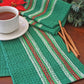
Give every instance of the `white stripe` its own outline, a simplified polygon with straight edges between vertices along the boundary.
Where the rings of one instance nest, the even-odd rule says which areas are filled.
[[[26,2],[27,2],[25,6],[26,9],[27,5],[28,2],[29,4],[29,0],[26,0]]]
[[[36,15],[42,12],[44,8],[45,4],[44,5],[45,1],[46,0],[43,0],[40,10],[28,16],[31,18]]]
[[[30,25],[31,24],[35,21],[33,20],[30,20],[28,21]]]
[[[35,9],[36,4],[37,0],[34,0],[32,8],[26,11],[22,12],[22,14],[27,13]]]
[[[57,1],[58,0],[55,0],[53,5],[51,9],[52,9],[50,13],[49,14],[44,16],[45,17],[39,18],[38,18],[37,22],[38,20],[38,22],[44,19],[45,19],[51,15],[55,7],[55,5]]]
[[[20,40],[24,47],[28,55],[28,56],[36,70],[38,74],[41,79],[41,82],[42,80],[43,84],[47,84],[47,82],[44,77],[43,74],[42,74],[40,69],[38,65],[33,57],[31,52],[30,49],[26,48],[28,47],[26,46],[24,40],[23,42],[23,38],[20,38]]]
[[[40,33],[39,31],[34,28],[33,28],[35,32],[36,30],[36,32],[41,39],[44,44],[53,57],[59,65],[61,69],[67,77],[68,79],[69,77],[69,81],[70,79],[73,83],[74,80],[72,76],[70,76],[69,72],[68,72],[62,63],[58,58],[58,57],[48,44],[41,34]]]
[[[41,28],[43,25],[39,23],[35,23],[38,25],[35,26]],[[33,25],[31,24],[35,22],[34,20],[29,20],[29,24]]]
[[[39,24],[38,27],[40,28],[44,25],[41,24]]]
[[[28,31],[27,36],[29,37],[33,44],[35,48],[44,62],[48,68],[52,76],[57,83],[57,84],[61,84],[61,82],[56,75],[53,70],[51,66],[44,56],[40,49],[39,48],[37,44],[33,38]]]
[[[72,62],[63,51],[60,47],[56,41],[53,37],[53,36],[47,33],[46,33],[50,38],[50,40],[51,38],[54,44],[62,54],[63,56],[73,68],[75,72],[76,70],[77,74],[78,72],[80,76],[81,75],[83,78],[84,76],[84,75]]]

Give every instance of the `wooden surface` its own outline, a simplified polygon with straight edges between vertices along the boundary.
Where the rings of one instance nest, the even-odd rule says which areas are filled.
[[[76,28],[72,26],[69,24],[68,24],[65,26],[68,33],[69,33],[76,45],[76,46],[78,49],[80,53],[80,58],[79,59],[84,65],[84,26],[80,27],[81,28]],[[2,77],[4,78],[0,78],[0,84],[13,84],[12,81],[11,77]],[[76,82],[72,83],[73,84],[84,84],[84,79],[83,79],[81,80],[80,80]]]

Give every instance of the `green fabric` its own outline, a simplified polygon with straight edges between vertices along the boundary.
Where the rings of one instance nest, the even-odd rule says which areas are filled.
[[[36,24],[33,26],[42,30],[43,27],[43,31],[49,32],[49,33],[53,34],[57,34],[60,30],[59,26],[58,26],[54,29],[52,28],[51,30],[50,28],[43,25],[41,28],[37,26],[41,25],[39,24],[40,23]],[[62,24],[63,26],[66,22],[66,19],[65,19]],[[28,22],[32,20],[28,19],[30,18],[26,18],[26,19]],[[30,23],[30,25],[31,25],[31,24]]]
[[[70,5],[62,1],[57,1],[55,8],[52,14],[52,15],[46,19],[44,19],[39,22],[33,26],[30,26],[28,31],[22,36],[19,38],[13,40],[7,41],[0,41],[0,77],[7,76],[11,76],[13,81],[13,84],[64,84],[71,83],[73,82],[84,78],[84,65],[76,58],[72,52],[68,53],[67,50],[66,46],[63,41],[60,37],[59,35],[51,35],[56,33],[60,30],[59,27],[57,19],[62,21],[62,25],[64,25],[66,21],[67,14],[70,8]],[[32,21],[34,22],[38,20],[40,18],[38,17],[37,17],[33,20],[30,19],[32,18],[27,17],[28,15],[26,14],[29,14],[29,15],[40,10],[40,7],[42,3],[43,3],[43,6],[43,10],[47,1],[48,0],[43,0],[44,2],[44,3],[41,0],[27,0],[27,2],[30,2],[24,7],[28,9],[27,13],[26,12],[26,11],[22,13],[25,17],[31,24]],[[48,8],[47,7],[47,12],[43,15],[41,15],[42,19],[44,16],[48,11],[51,5],[55,3],[52,2],[56,0],[50,0]],[[59,5],[59,9],[62,8],[60,12],[55,13],[55,11],[56,11],[58,6],[56,5]],[[59,16],[52,17],[52,16],[54,12],[57,16],[57,13],[59,13]],[[35,5],[35,1],[38,6],[38,8],[36,4],[36,7]],[[52,18],[52,20],[51,22],[50,17]],[[31,8],[35,7],[34,9],[34,10]],[[66,10],[64,13],[62,12],[65,10]],[[54,18],[59,17],[56,19]],[[49,24],[48,24],[49,22],[51,23]],[[53,24],[50,24],[52,23],[53,21]],[[32,3],[31,5],[29,4]],[[31,12],[28,12],[29,11]],[[60,13],[61,12],[61,15]],[[42,31],[43,30],[45,31]]]
[[[37,0],[32,0],[33,2],[32,1],[32,6],[28,10],[21,13],[22,15],[26,17],[30,24],[38,28],[48,32],[52,34],[57,34],[60,29],[58,21],[60,20],[61,21],[63,26],[64,26],[67,18],[68,13],[70,9],[71,5],[65,2],[60,0],[39,0],[41,1]],[[46,4],[48,1],[49,1],[49,2],[48,6],[46,10],[45,9],[46,8]],[[45,10],[46,11],[44,14],[43,11]],[[35,22],[36,22],[36,24],[32,24]],[[40,14],[42,15],[39,15]],[[37,16],[38,15],[40,16]],[[33,18],[34,17],[36,18]]]
[[[9,41],[0,41],[0,49],[1,55],[0,55],[2,59],[3,63],[0,62],[0,64],[2,67],[0,71],[0,76],[9,76],[8,70],[10,73],[11,78],[12,76],[13,84],[48,84],[51,82],[53,84],[65,84],[73,82],[80,79],[84,78],[84,65],[76,58],[72,52],[68,53],[66,47],[66,46],[63,41],[58,34],[54,36],[46,32],[44,32],[35,28],[31,26],[30,26],[29,30],[24,35],[17,39]],[[8,67],[8,69],[9,70],[4,68]],[[45,75],[48,74],[48,76]],[[66,64],[67,62],[67,66]]]
[[[1,44],[0,46],[0,76],[10,76],[8,68],[6,64],[5,59],[1,48]]]

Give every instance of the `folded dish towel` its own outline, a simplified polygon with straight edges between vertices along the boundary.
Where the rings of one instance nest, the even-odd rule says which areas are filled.
[[[26,5],[27,11],[22,12],[21,14],[26,17],[26,18],[29,22],[29,23],[37,28],[38,28],[51,33],[52,34],[57,34],[60,29],[58,21],[60,20],[61,21],[63,26],[64,26],[67,18],[68,13],[70,9],[71,5],[61,0],[29,0],[28,5]]]
[[[29,30],[26,33],[26,34],[17,39],[9,41],[0,41],[0,76],[11,76],[13,81],[13,84],[65,84],[73,82],[80,79],[84,78],[84,65],[76,58],[72,52],[68,53],[66,47],[66,46],[63,41],[58,34],[54,36],[46,32],[44,32],[41,30],[34,28],[30,26]]]
[[[25,6],[28,10],[22,13],[30,23],[30,24],[34,22],[34,26],[38,27],[36,28],[30,25],[29,29],[24,35],[17,39],[8,41],[0,41],[0,75],[1,77],[6,76],[11,76],[13,81],[13,84],[64,84],[71,83],[73,82],[81,79],[84,78],[84,65],[76,58],[72,52],[68,53],[66,47],[66,46],[63,41],[60,37],[59,35],[51,35],[54,34],[61,29],[59,29],[58,21],[59,19],[61,20],[63,25],[65,24],[66,20],[67,14],[70,8],[70,5],[62,1],[58,0],[59,1],[53,0],[28,0],[29,3]],[[57,7],[58,7],[58,10],[62,9],[61,10],[61,11],[56,13]],[[63,10],[63,6],[66,11],[64,13]],[[44,31],[38,29],[42,29],[44,30],[49,32],[44,32]],[[36,17],[38,14],[43,14],[37,17]],[[59,7],[56,5],[61,5]],[[49,10],[50,8],[50,12]],[[40,20],[41,18],[41,22]],[[52,34],[50,34],[51,32]],[[44,10],[45,9],[47,10]],[[56,17],[55,15],[56,14]],[[42,19],[43,18],[45,19]],[[58,19],[55,19],[56,18]],[[52,19],[54,20],[51,20]]]

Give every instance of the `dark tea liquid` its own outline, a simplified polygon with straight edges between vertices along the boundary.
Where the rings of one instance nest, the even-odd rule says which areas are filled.
[[[0,20],[7,20],[12,18],[16,16],[17,15],[11,12],[0,12]]]

